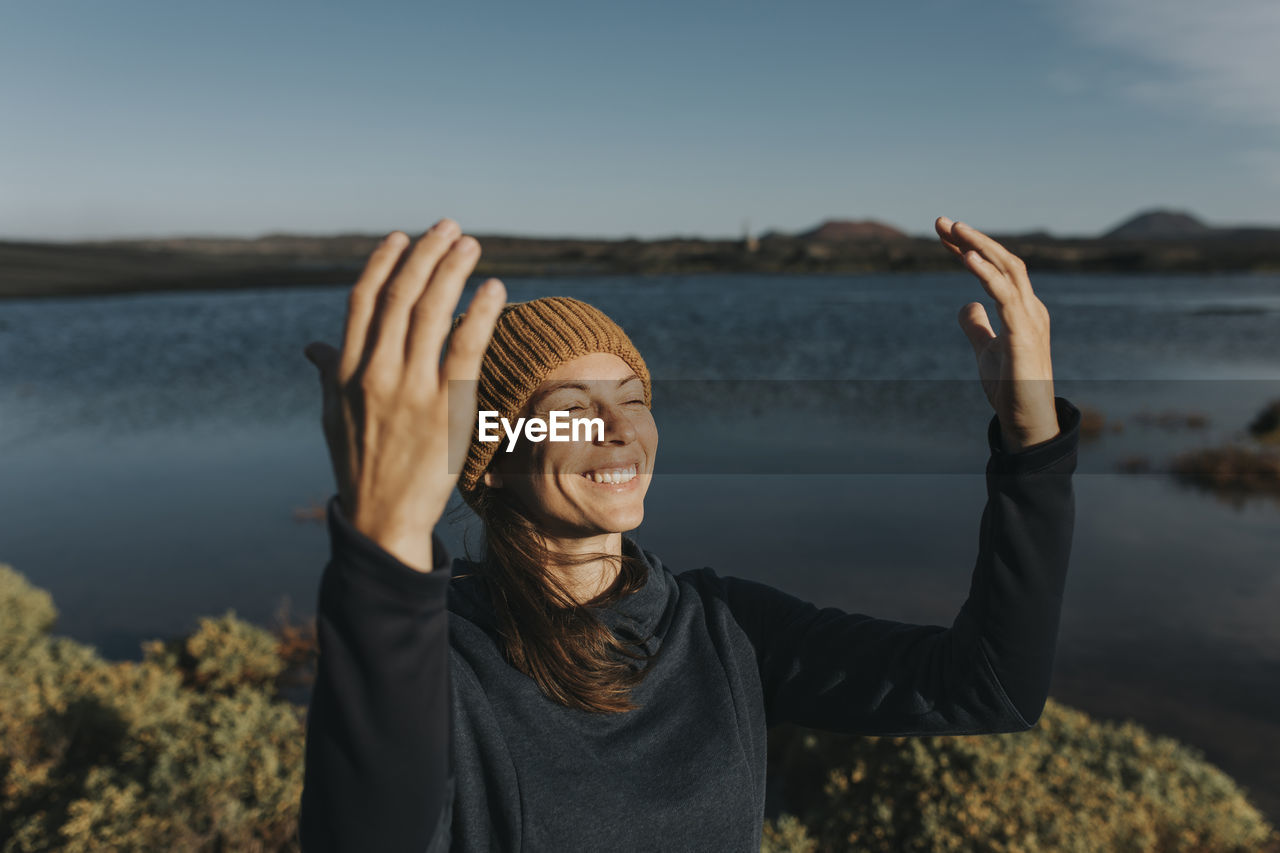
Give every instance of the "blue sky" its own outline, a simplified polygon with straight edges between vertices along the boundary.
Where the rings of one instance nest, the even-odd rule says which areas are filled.
[[[802,229],[826,218],[874,218],[916,234],[930,234],[933,217],[945,214],[997,233],[1047,228],[1060,235],[1096,234],[1142,209],[1159,206],[1190,210],[1213,224],[1280,222],[1280,5],[1271,0],[1126,0],[854,2],[428,3],[56,2],[0,2],[0,238],[66,239],[91,237],[419,231],[446,214],[474,233],[620,237],[739,236],[748,220],[753,231]]]

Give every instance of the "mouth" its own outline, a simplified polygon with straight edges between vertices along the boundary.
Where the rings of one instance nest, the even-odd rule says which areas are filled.
[[[594,486],[608,487],[612,486],[614,490],[637,483],[639,466],[637,462],[633,462],[628,465],[593,469],[585,472],[580,475]]]

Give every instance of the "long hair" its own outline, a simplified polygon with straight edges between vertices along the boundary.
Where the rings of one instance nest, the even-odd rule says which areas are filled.
[[[647,662],[658,656],[643,648],[649,637],[640,637],[623,642],[589,608],[609,605],[644,587],[650,569],[641,561],[628,555],[591,554],[571,557],[550,552],[542,533],[508,489],[485,488],[473,507],[484,525],[484,551],[477,566],[493,608],[503,652],[510,664],[534,680],[545,695],[561,704],[594,713],[621,713],[640,707],[631,701],[630,692],[650,672]],[[552,569],[584,564],[602,559],[614,562],[619,572],[610,587],[590,602],[578,604]],[[637,668],[627,661],[643,661],[647,664]]]

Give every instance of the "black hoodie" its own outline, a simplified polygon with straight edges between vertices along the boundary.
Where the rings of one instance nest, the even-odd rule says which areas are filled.
[[[654,634],[647,650],[660,652],[631,696],[638,710],[601,716],[561,705],[542,694],[534,681],[504,661],[473,564],[450,560],[438,538],[433,541],[435,568],[427,574],[410,569],[348,524],[328,502],[332,554],[321,579],[318,611],[319,665],[307,721],[306,764],[300,826],[303,850],[423,853],[446,851],[735,851],[759,853],[764,812],[767,728],[779,722],[863,735],[924,735],[1017,732],[1035,726],[1048,694],[1074,524],[1073,475],[1079,435],[1080,410],[1058,396],[1059,436],[1015,454],[1003,452],[997,418],[990,420],[987,495],[969,594],[950,628],[888,621],[806,602],[770,586],[703,568],[675,573],[628,536],[623,549],[650,566],[645,587],[597,614],[622,638]]]

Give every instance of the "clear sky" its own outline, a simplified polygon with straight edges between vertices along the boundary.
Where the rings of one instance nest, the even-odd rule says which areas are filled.
[[[1093,235],[1146,208],[1169,207],[1193,212],[1212,224],[1280,224],[1280,5],[1276,0],[1002,0],[683,2],[357,3],[0,0],[0,238],[70,239],[86,237],[419,231],[447,214],[470,232],[563,236],[741,236],[742,228],[800,230],[827,218],[875,218],[915,234],[931,234],[932,218],[943,214],[998,233],[1047,228],[1058,235]]]

